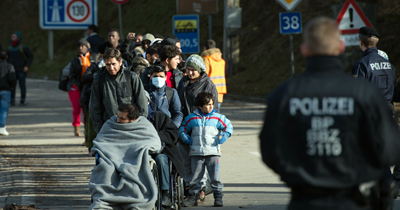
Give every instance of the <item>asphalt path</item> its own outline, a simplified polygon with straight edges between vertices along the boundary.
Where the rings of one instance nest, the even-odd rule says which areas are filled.
[[[57,87],[58,83],[54,81],[27,79],[27,106],[22,107],[18,106],[11,107],[7,123],[7,129],[11,136],[0,136],[0,209],[5,204],[17,203],[26,205],[33,204],[38,208],[59,210],[74,209],[88,209],[90,202],[90,194],[88,187],[91,171],[94,166],[94,159],[87,154],[87,149],[82,145],[84,137],[73,137],[72,116],[72,109],[66,92],[60,91]],[[264,104],[256,104],[233,101],[225,101],[222,106],[221,113],[226,115],[232,122],[234,129],[233,135],[222,146],[222,156],[220,160],[220,170],[221,178],[224,184],[224,207],[220,208],[212,207],[213,203],[212,195],[207,196],[205,202],[195,208],[199,210],[206,209],[245,209],[282,210],[287,208],[287,204],[290,197],[290,190],[280,181],[278,176],[263,164],[260,156],[258,135],[260,131],[265,108]],[[395,209],[400,207],[399,201],[395,200]],[[20,97],[17,93],[17,103]]]

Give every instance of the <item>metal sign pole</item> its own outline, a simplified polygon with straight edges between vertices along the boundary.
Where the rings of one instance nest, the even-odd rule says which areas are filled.
[[[290,55],[291,59],[290,57],[291,61],[291,78],[293,78],[294,74],[294,61],[293,46],[293,35],[291,34],[289,35],[290,41]]]
[[[209,24],[208,22],[209,28],[209,39],[212,39],[212,16],[210,13],[208,16]]]
[[[54,44],[53,39],[53,30],[49,30],[48,33],[48,43],[49,55],[49,59],[52,60],[53,60],[54,51],[53,42]]]
[[[120,32],[120,37],[123,37],[124,36],[122,28],[122,17],[121,4],[118,4],[119,14],[119,18]]]

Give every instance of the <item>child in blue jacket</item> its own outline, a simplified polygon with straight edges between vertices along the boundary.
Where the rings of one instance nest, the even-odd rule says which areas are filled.
[[[191,164],[193,176],[191,183],[190,181],[189,198],[184,203],[186,207],[197,205],[197,200],[202,186],[201,181],[204,175],[206,167],[210,177],[215,200],[214,203],[215,206],[223,206],[222,198],[223,196],[222,191],[223,185],[220,179],[219,172],[219,158],[221,154],[220,144],[223,144],[231,135],[233,131],[233,128],[230,121],[223,115],[216,113],[214,109],[214,97],[211,93],[205,92],[200,92],[195,99],[195,105],[199,108],[185,118],[180,127],[179,132],[180,139],[186,144],[190,145]]]

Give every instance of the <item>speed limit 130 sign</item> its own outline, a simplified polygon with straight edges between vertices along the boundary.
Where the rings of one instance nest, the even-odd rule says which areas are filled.
[[[85,29],[90,25],[97,25],[97,0],[40,0],[40,25],[42,29]]]
[[[301,13],[299,12],[287,12],[285,13],[281,13],[279,14],[280,18],[280,30],[281,34],[295,34],[302,33],[302,26]]]

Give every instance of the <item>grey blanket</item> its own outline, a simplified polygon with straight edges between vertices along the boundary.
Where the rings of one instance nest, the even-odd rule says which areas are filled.
[[[149,155],[149,151],[158,151],[161,147],[161,142],[157,133],[152,124],[145,118],[141,116],[132,123],[120,124],[116,122],[116,116],[114,116],[104,124],[93,143],[92,151],[99,154],[99,164],[93,169],[89,184],[89,189],[91,193],[93,201],[89,209],[130,209],[145,210],[152,209],[157,199],[157,188],[152,175],[149,163],[151,159]]]

